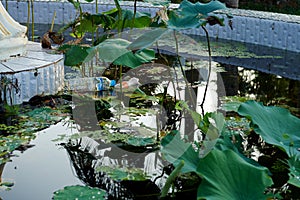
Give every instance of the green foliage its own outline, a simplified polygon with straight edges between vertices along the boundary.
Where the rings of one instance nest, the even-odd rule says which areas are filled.
[[[201,158],[198,156],[200,152],[196,152],[190,144],[183,142],[178,133],[174,135],[171,134],[167,135],[162,141],[162,152],[165,159],[177,166],[183,160],[185,164],[181,170],[182,173],[193,172],[197,173],[203,179],[198,189],[198,198],[213,199],[259,199],[268,198],[263,193],[266,188],[272,184],[272,180],[268,175],[268,169],[254,165],[248,162],[235,152],[229,149],[225,149],[223,151],[213,148],[205,157]]]
[[[146,174],[143,171],[143,170],[135,168],[131,169],[127,168],[122,168],[118,167],[118,166],[114,168],[110,166],[99,166],[98,168],[97,166],[97,171],[100,171],[106,173],[109,177],[111,179],[117,181],[129,180],[134,181],[143,181],[147,179],[148,178]]]
[[[89,47],[85,47],[77,45],[72,45],[68,50],[65,55],[64,64],[68,66],[75,66],[79,65],[85,60],[88,55],[88,51]]]
[[[90,200],[94,199],[101,200],[105,200],[106,192],[103,190],[97,188],[93,188],[86,186],[75,185],[73,186],[67,186],[60,190],[55,191],[53,196],[53,200],[64,200],[71,199]]]
[[[299,132],[300,130],[300,119],[292,115],[291,115],[289,111],[283,108],[271,106],[269,107],[264,106],[260,103],[253,101],[248,101],[240,105],[238,113],[243,116],[249,117],[251,119],[253,128],[256,133],[260,135],[266,142],[270,144],[275,145],[285,150],[285,151],[290,157],[294,155],[300,156],[299,147],[300,149],[300,142],[296,142],[300,140]]]
[[[174,131],[165,136],[161,141],[161,146],[162,144],[161,152],[162,152],[165,159],[176,166],[183,160],[185,164],[184,165],[182,169],[181,168],[182,173],[186,173],[196,171],[198,165],[199,159],[198,153],[193,148],[192,144],[184,142],[181,138],[180,135],[179,131]]]
[[[163,36],[164,34],[169,32],[169,30],[164,28],[158,28],[148,31],[133,41],[127,48],[130,50],[134,51],[147,48],[149,47]]]
[[[300,157],[298,156],[291,156],[293,157],[289,158],[288,162],[289,170],[290,170],[288,183],[289,183],[300,188]]]
[[[7,135],[0,135],[0,163],[4,163],[8,161],[9,154],[18,148],[23,145],[26,146],[30,140],[34,139],[36,131],[44,129],[48,127],[52,124],[56,123],[66,117],[60,110],[56,110],[49,107],[43,107],[30,110],[24,110],[26,111],[20,109],[20,113],[16,118],[16,124],[8,126],[4,124],[0,124],[0,131],[5,131]]]
[[[184,161],[182,160],[181,160],[174,170],[172,172],[167,179],[165,184],[163,188],[162,187],[161,195],[160,197],[162,198],[167,196],[168,192],[171,187],[171,185],[175,180],[180,173],[180,172],[184,165]]]
[[[198,189],[198,199],[226,199],[245,200],[254,199],[252,200],[261,199],[267,199],[267,196],[264,194],[265,188],[272,185],[272,179],[268,175],[268,170],[265,168],[253,166],[244,160],[234,152],[230,150],[223,151],[217,150],[213,150],[204,158],[199,161],[197,171],[203,179]]]
[[[201,26],[205,26],[208,21],[208,14],[212,12],[220,9],[224,9],[226,8],[225,4],[219,2],[214,0],[204,4],[198,2],[194,4],[186,0],[182,1],[177,11],[170,11],[170,14],[169,19],[167,23],[169,28],[177,30],[178,29],[185,29],[196,28]],[[218,19],[218,23],[223,26],[221,18],[220,20],[215,16],[216,19]]]

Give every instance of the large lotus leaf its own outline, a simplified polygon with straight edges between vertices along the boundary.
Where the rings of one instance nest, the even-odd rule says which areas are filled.
[[[125,48],[130,44],[130,42],[124,39],[118,38],[114,38],[116,39],[108,39],[101,43],[96,46],[98,49],[99,54],[99,58],[102,59],[107,62],[112,62],[114,61],[121,56],[129,52],[130,51]]]
[[[224,9],[226,8],[225,4],[215,0],[211,1],[208,3],[200,3],[198,2],[194,4],[186,0],[185,0],[183,1],[182,1],[177,11],[173,12],[170,12],[169,19],[167,23],[170,28],[177,29],[182,29],[193,28],[198,27],[205,24],[206,23],[208,14],[212,12],[220,9]]]
[[[168,29],[162,28],[157,28],[146,32],[131,43],[127,48],[127,49],[132,50],[144,49],[149,47],[155,42],[161,38],[167,31],[168,33]]]
[[[151,20],[151,15],[149,13],[145,13],[137,11],[136,12],[134,17],[134,12],[133,10],[124,10],[122,11],[123,19],[124,21],[125,19],[125,23],[123,24],[123,28],[130,27],[140,28],[147,27],[150,25],[152,18]],[[134,26],[132,26],[133,21],[133,17],[134,19]]]
[[[221,1],[213,0],[208,3],[202,3],[198,2],[193,4],[189,1],[185,0],[183,1],[182,1],[179,7],[179,9],[183,14],[184,15],[195,15],[193,16],[200,15],[206,16],[210,13],[217,10],[224,9],[226,8],[225,4],[220,2]]]
[[[185,29],[189,29],[196,28],[200,26],[205,23],[205,20],[202,19],[196,16],[189,15],[185,16],[183,16],[179,15],[176,11],[170,11],[169,15],[169,19],[167,22],[168,28],[174,29],[176,30]]]
[[[265,106],[261,103],[254,101],[247,101],[239,106],[238,112],[240,115],[250,117],[254,126],[254,131],[262,137],[267,143],[275,145],[284,149],[289,156],[298,155],[300,154],[300,119],[292,115],[291,115],[289,111],[283,108],[271,106],[269,107]]]
[[[75,66],[80,64],[85,60],[88,55],[88,51],[89,47],[85,47],[77,45],[73,45],[75,46],[71,46],[65,54],[64,64],[67,66]]]
[[[298,156],[294,156],[290,158],[289,157],[288,164],[290,173],[289,174],[289,179],[288,183],[289,183],[300,188],[300,157]]]
[[[198,164],[197,172],[203,179],[198,189],[198,199],[217,200],[222,200],[226,199],[235,200],[248,200],[252,199],[254,200],[267,199],[267,197],[263,194],[266,187],[271,186],[273,182],[271,178],[268,176],[268,172],[267,168],[257,167],[248,163],[244,160],[238,155],[231,150],[221,151],[215,149],[209,153],[206,157],[200,160]]]
[[[54,192],[53,200],[62,200],[71,199],[90,200],[95,199],[100,200],[104,200],[106,195],[106,192],[103,190],[96,188],[92,188],[87,186],[83,186],[78,185],[74,186],[67,186],[60,190]]]
[[[143,51],[135,53],[134,55],[134,53],[130,51],[125,54],[122,55],[116,59],[113,63],[117,65],[123,65],[131,68],[135,68],[141,65],[141,64],[149,62],[155,58],[155,53],[153,50],[145,49]]]
[[[162,152],[165,159],[176,166],[183,160],[185,164],[184,165],[182,169],[182,173],[192,172],[196,171],[198,163],[200,159],[197,152],[193,149],[192,145],[188,143],[186,143],[181,139],[180,134],[179,132],[175,132],[173,131],[162,139],[161,143],[162,147],[161,152]]]
[[[133,10],[122,10],[122,18],[115,23],[114,28],[120,28],[120,29],[129,27],[132,28],[139,28],[148,27],[151,23],[151,17],[149,13],[138,12],[137,10],[134,17],[134,12]],[[134,18],[135,16],[134,21],[134,26],[133,23],[133,16]],[[118,17],[116,16],[115,16],[116,18]]]

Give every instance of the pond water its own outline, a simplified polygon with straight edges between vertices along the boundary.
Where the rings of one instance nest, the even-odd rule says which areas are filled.
[[[73,168],[72,167],[68,155],[64,149],[56,143],[51,141],[58,138],[60,134],[72,134],[77,131],[69,128],[61,122],[37,133],[37,138],[31,142],[33,147],[22,152],[18,151],[15,151],[11,161],[5,164],[2,174],[2,181],[12,182],[14,185],[11,190],[7,191],[0,189],[0,197],[4,200],[9,200],[28,199],[32,200],[51,199],[54,191],[63,188],[64,186],[76,184],[82,185],[81,180],[77,178]]]
[[[61,134],[71,135],[78,132],[78,130],[67,126],[64,122],[61,122],[37,133],[37,138],[30,143],[35,146],[21,153],[18,151],[14,152],[15,156],[11,158],[12,161],[5,164],[2,176],[3,181],[7,180],[15,184],[9,191],[0,190],[0,197],[4,200],[33,199],[51,199],[54,191],[61,189],[66,186],[75,184],[107,187],[107,177],[94,171],[97,166],[116,166],[120,165],[144,168],[144,170],[159,176],[159,173],[155,170],[162,170],[164,165],[159,156],[152,150],[143,149],[142,152],[131,152],[127,149],[117,148],[105,144],[98,141],[86,138],[82,140],[75,140],[79,143],[71,143],[64,147],[51,140],[58,138]],[[210,89],[208,95],[212,99],[225,95],[229,96],[238,95],[256,99],[263,102],[268,105],[280,105],[289,109],[294,114],[300,116],[300,67],[300,58],[299,54],[261,46],[231,42],[213,41],[213,47],[222,53],[215,53],[213,57],[214,65],[225,70],[221,72],[215,72],[212,79],[215,84]],[[220,102],[211,103],[208,97],[208,103],[206,106],[206,111],[211,111],[219,108]],[[218,91],[217,87],[220,80],[226,93]],[[38,27],[42,30],[47,30],[48,25]],[[91,153],[92,157],[86,157],[85,151]],[[78,121],[85,121],[88,119],[79,117]],[[203,92],[199,86],[197,93],[200,94]],[[156,187],[150,187],[149,190],[156,191]],[[99,159],[96,163],[94,158]],[[201,95],[197,96],[201,100]],[[68,68],[67,72],[71,72]]]

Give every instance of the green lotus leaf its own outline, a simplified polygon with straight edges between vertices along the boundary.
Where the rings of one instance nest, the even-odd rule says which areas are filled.
[[[149,13],[147,13],[136,11],[135,16],[134,15],[134,11],[132,10],[123,10],[122,8],[122,15],[120,20],[117,20],[114,26],[114,28],[116,28],[123,29],[128,27],[133,28],[140,28],[147,27],[150,25],[151,21],[151,17]],[[133,21],[134,21],[134,25],[133,26]],[[117,18],[117,16],[114,17]],[[133,19],[134,17],[134,20]]]
[[[104,200],[106,195],[106,191],[97,188],[93,188],[86,186],[74,185],[76,186],[67,186],[60,190],[55,191],[53,196],[53,200],[62,200],[71,199],[90,200],[95,199],[100,200]]]
[[[149,62],[155,58],[155,53],[153,50],[147,49],[145,49],[140,52],[134,53],[130,51],[122,55],[116,59],[113,63],[117,65],[123,65],[131,68],[135,68],[141,65],[141,64]]]
[[[169,15],[169,20],[167,23],[169,27],[169,28],[176,29],[182,29],[195,28],[206,24],[208,15],[210,13],[217,10],[226,8],[225,4],[215,0],[211,1],[208,3],[200,3],[198,2],[194,4],[186,0],[182,1],[177,11],[171,11]]]
[[[255,101],[247,101],[239,106],[238,112],[240,115],[245,116],[251,118],[252,124],[256,133],[260,135],[266,142],[270,144],[275,145],[285,150],[285,151],[290,157],[294,155],[300,155],[300,142],[300,119],[294,116],[286,109],[278,107],[273,106],[267,107],[262,104]]]
[[[128,46],[127,49],[132,50],[144,49],[149,47],[155,42],[161,38],[167,31],[168,33],[168,29],[161,28],[158,28],[148,31],[139,37]]]
[[[203,179],[198,189],[198,199],[217,200],[231,199],[232,200],[250,200],[267,199],[267,197],[264,193],[265,188],[273,184],[272,179],[268,175],[268,168],[258,167],[250,164],[243,159],[238,155],[231,150],[222,151],[214,149],[204,158],[199,161],[198,165],[197,172]]]
[[[149,13],[147,13],[136,11],[135,16],[134,15],[134,11],[132,10],[122,10],[122,17],[124,21],[125,19],[125,23],[123,24],[123,28],[130,27],[140,28],[147,27],[150,25],[151,21],[151,17]],[[134,17],[134,26],[132,26],[133,20]]]
[[[85,47],[77,45],[72,45],[65,54],[65,58],[64,63],[66,66],[75,66],[80,64],[85,60],[88,55],[88,51],[89,47]]]
[[[96,47],[98,50],[99,54],[99,58],[102,59],[107,62],[112,62],[114,61],[121,56],[129,52],[131,52],[125,48],[130,44],[130,42],[124,39],[119,38],[115,38],[113,39],[108,39],[101,43],[96,46]]]
[[[289,179],[288,183],[289,183],[300,188],[300,158],[299,156],[297,157],[298,156],[294,156],[292,157],[288,160],[288,164],[290,172],[289,175]]]
[[[179,132],[177,131],[173,131],[170,133],[162,139],[161,143],[162,147],[161,152],[162,152],[165,159],[176,166],[183,160],[185,164],[182,169],[182,173],[195,172],[197,168],[199,160],[198,154],[194,149],[190,143],[186,143],[182,140]]]

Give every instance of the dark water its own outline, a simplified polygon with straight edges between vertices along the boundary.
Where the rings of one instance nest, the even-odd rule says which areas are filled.
[[[240,57],[232,55],[222,56],[214,56],[213,61],[218,62],[219,67],[223,67],[226,72],[221,72],[220,75],[224,84],[227,96],[239,95],[251,97],[263,102],[267,105],[280,105],[287,108],[296,115],[300,115],[300,57],[298,53],[291,52],[255,45],[247,44],[243,44],[249,52],[257,56],[252,56]],[[12,157],[12,161],[5,164],[1,179],[13,182],[14,185],[10,191],[6,191],[0,190],[0,197],[4,200],[44,200],[51,199],[54,191],[69,185],[83,184],[88,182],[87,177],[83,174],[77,176],[73,167],[81,165],[70,158],[71,153],[68,154],[65,149],[61,146],[56,145],[52,140],[57,138],[59,134],[70,134],[74,131],[63,125],[63,123],[59,123],[45,130],[38,133],[38,137],[30,143],[36,145],[23,153],[15,152],[18,157]],[[49,29],[49,25],[35,25],[38,30],[35,35],[40,36]],[[227,42],[231,45],[231,50],[234,52],[239,44],[232,42]],[[81,172],[84,173],[84,169],[76,169],[77,173]],[[215,43],[221,45],[223,41],[215,41]],[[92,180],[95,179],[88,177]]]
[[[53,192],[68,185],[75,185],[77,184],[82,185],[82,183],[76,176],[71,166],[68,155],[65,150],[54,142],[52,140],[57,139],[62,134],[71,134],[75,130],[70,129],[61,122],[37,133],[37,138],[30,143],[35,146],[23,152],[15,151],[14,155],[11,159],[12,161],[5,164],[2,175],[2,181],[14,182],[14,185],[11,190],[7,191],[0,189],[0,197],[4,200],[44,200],[51,199]]]

